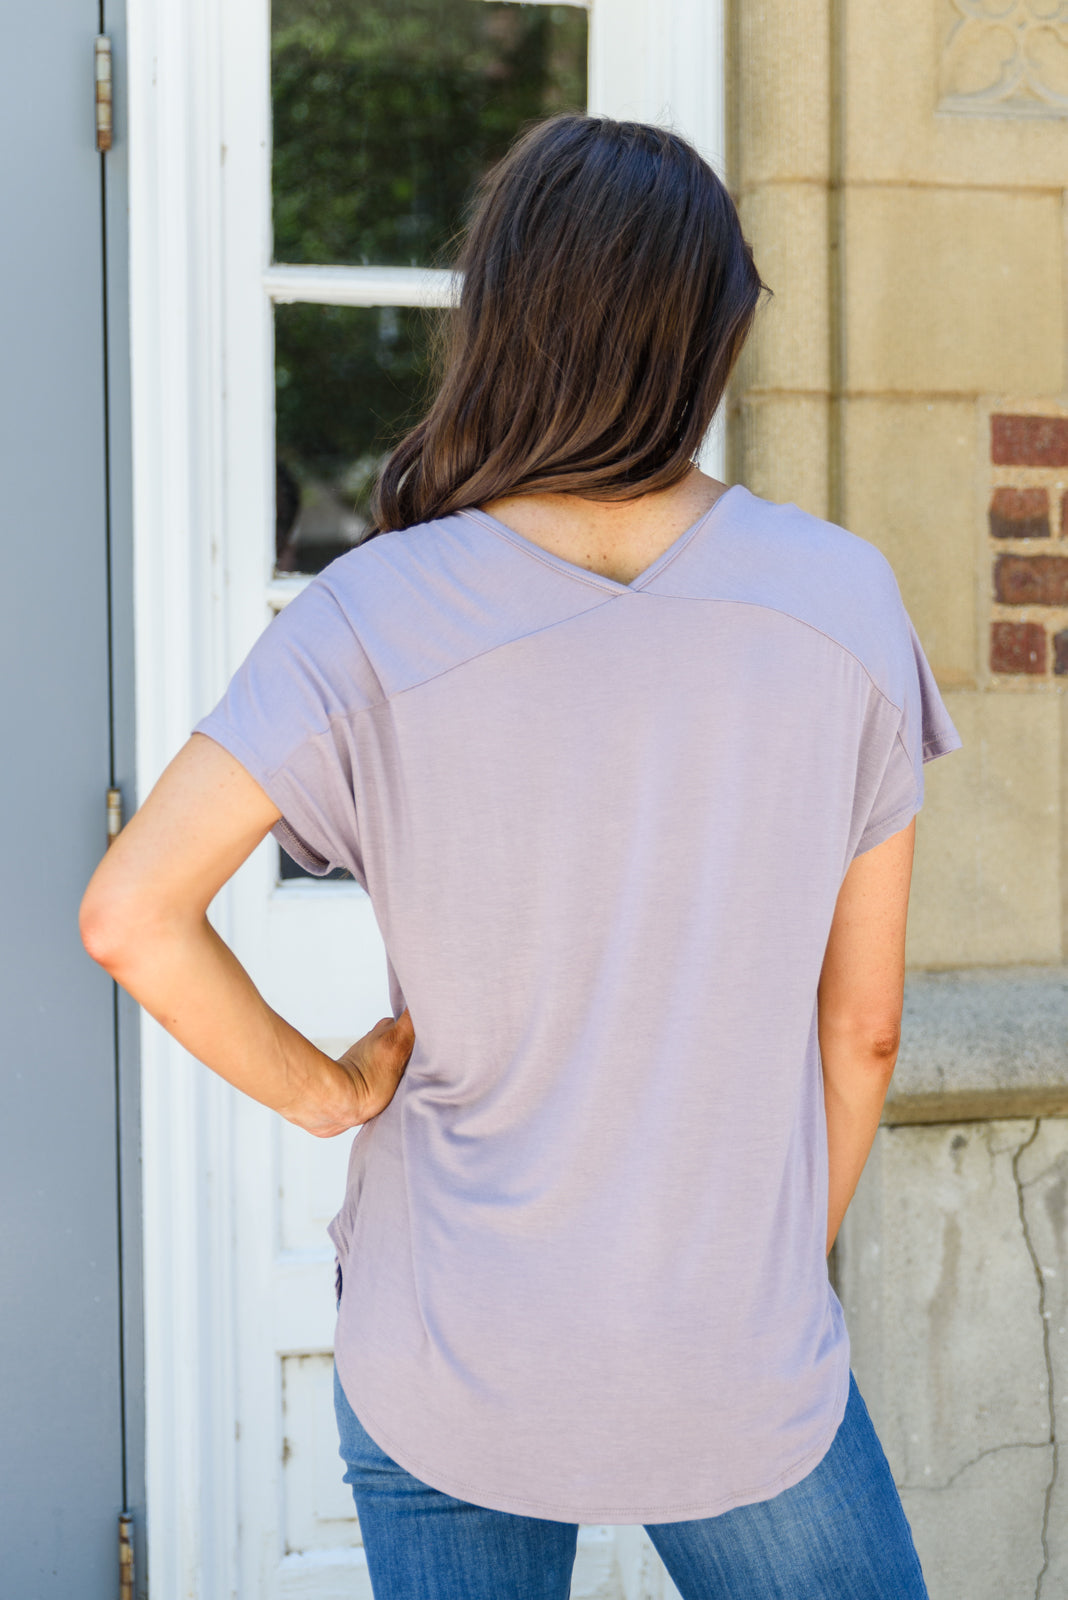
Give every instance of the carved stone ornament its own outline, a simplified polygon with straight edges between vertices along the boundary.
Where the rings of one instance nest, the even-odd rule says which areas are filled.
[[[940,68],[939,110],[974,114],[1068,116],[1068,0],[944,0],[952,18],[945,33]]]

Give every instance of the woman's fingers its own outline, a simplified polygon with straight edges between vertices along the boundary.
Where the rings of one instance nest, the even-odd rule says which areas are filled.
[[[336,1073],[328,1074],[329,1081],[319,1085],[310,1103],[286,1114],[288,1119],[316,1137],[331,1138],[362,1124],[379,1114],[391,1101],[412,1053],[415,1035],[409,1009],[405,1008],[400,1017],[384,1017],[335,1062]]]
[[[381,1018],[364,1038],[382,1037],[392,1034],[396,1031],[396,1039],[398,1043],[404,1039],[408,1041],[409,1049],[414,1039],[414,1028],[412,1024],[409,1008],[405,1007],[398,1019],[391,1016]]]
[[[405,1052],[405,1060],[409,1056],[413,1047],[415,1035],[409,1009],[405,1007],[398,1019],[391,1018],[383,1019],[385,1026],[383,1036],[394,1050]]]
[[[374,1041],[375,1063],[381,1088],[388,1088],[388,1094],[379,1106],[379,1110],[389,1103],[410,1058],[414,1044],[415,1034],[409,1011],[406,1007],[400,1017],[383,1019],[382,1031]]]
[[[380,1113],[391,1100],[406,1067],[414,1045],[414,1029],[409,1011],[406,1007],[399,1018],[387,1017],[380,1019],[370,1031],[348,1049],[339,1059],[338,1065],[345,1069],[355,1088],[355,1107],[350,1126],[355,1126],[369,1120]]]

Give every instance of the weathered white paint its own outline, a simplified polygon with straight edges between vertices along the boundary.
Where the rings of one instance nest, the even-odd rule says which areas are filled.
[[[722,0],[595,0],[590,11],[590,62],[589,107],[590,112],[670,125],[696,145],[722,177],[725,148]]]
[[[270,265],[268,11],[262,0],[189,0],[181,7],[129,0],[130,239],[139,790],[144,795],[276,609],[300,589],[300,579],[273,579],[272,305],[293,300],[356,305],[448,303],[452,276],[413,269],[274,267]],[[345,1154],[297,1133],[214,1078],[146,1017],[143,1032],[144,1219],[150,1583],[160,1597],[280,1599],[369,1594],[355,1521],[338,1516],[334,1491],[319,1480],[323,1390],[294,1376],[326,1372],[333,1321],[329,1246],[314,1242]],[[383,953],[368,899],[351,884],[274,884],[274,846],[266,842],[221,895],[211,913],[273,1005],[305,1032],[339,1049],[387,1010]],[[722,148],[720,5],[686,0],[596,0],[591,12],[591,109],[672,122],[714,159]],[[651,1600],[673,1593],[641,1531],[582,1528],[573,1594]],[[702,462],[722,477],[721,443],[714,434]],[[284,1435],[293,1450],[289,1480],[281,1456]],[[315,1548],[286,1551],[288,1533]]]
[[[348,1538],[319,1545],[313,1568],[295,1568],[293,1540],[313,1524],[345,1531],[346,1519],[317,1515],[324,1484],[332,1481],[335,1508],[340,1470],[330,1416],[315,1408],[324,1391],[290,1382],[305,1363],[328,1365],[333,1333],[332,1250],[320,1216],[316,1244],[290,1250],[283,1243],[288,1231],[308,1236],[311,1218],[300,1213],[324,1161],[337,1176],[332,1212],[342,1203],[347,1136],[329,1150],[246,1099],[234,1107],[234,1146],[240,1181],[234,1185],[236,1413],[239,1426],[239,1594],[265,1600],[285,1592],[321,1596],[341,1574],[351,1583],[352,1510],[347,1515]],[[221,417],[226,470],[223,534],[220,547],[227,656],[216,693],[270,619],[274,549],[273,302],[288,292],[270,266],[269,13],[259,0],[236,0],[224,9],[220,74],[226,159],[221,190],[220,241],[226,339],[226,384]],[[276,883],[276,847],[267,841],[232,883],[230,930],[232,945],[269,1002],[309,1037],[335,1039],[335,1054],[389,1011],[384,952],[368,899],[354,884]],[[348,303],[381,303],[385,293],[415,304],[426,292],[426,274],[402,269],[386,274],[342,273],[339,298]],[[310,1436],[323,1447],[314,1453],[296,1447]],[[369,298],[347,298],[358,280]],[[337,1555],[344,1573],[331,1572],[330,1549]],[[289,1160],[283,1168],[282,1135]]]
[[[267,268],[262,275],[263,286],[272,302],[277,304],[298,302],[358,306],[448,306],[459,289],[459,277],[448,271],[418,268],[299,265],[275,265]]]
[[[219,133],[217,9],[211,0],[189,0],[181,7],[131,0],[128,10],[128,91],[135,600],[138,784],[142,797],[181,744],[224,665],[214,546],[221,535],[222,461],[219,449],[223,356],[219,271]],[[227,1596],[236,1592],[236,1530],[231,1118],[233,1093],[188,1057],[146,1015],[142,1033],[143,1178],[148,1537],[150,1584],[158,1597]]]
[[[723,0],[593,0],[590,9],[589,111],[597,114],[669,125],[693,143],[721,178],[725,179],[726,150]],[[726,443],[722,406],[697,459],[704,470],[722,481],[726,477]]]

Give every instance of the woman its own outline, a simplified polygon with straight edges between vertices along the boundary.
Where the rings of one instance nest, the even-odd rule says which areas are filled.
[[[580,1523],[644,1523],[682,1595],[910,1600],[926,1593],[903,1509],[849,1365],[849,1339],[825,1262],[873,1139],[897,1051],[913,839],[926,761],[960,746],[886,560],[872,544],[816,516],[709,478],[693,465],[764,288],[725,187],[681,138],[652,126],[567,115],[530,129],[484,182],[459,264],[465,276],[436,399],[380,475],[375,536],[335,562],[275,619],[96,872],[82,907],[85,945],[194,1055],[243,1091],[321,1138],[356,1127],[344,1203],[330,1230],[338,1251],[337,1418],[377,1599],[566,1597]],[[269,830],[313,874],[344,865],[369,892],[388,952],[392,1013],[334,1063],[272,1011],[204,917],[210,900]]]

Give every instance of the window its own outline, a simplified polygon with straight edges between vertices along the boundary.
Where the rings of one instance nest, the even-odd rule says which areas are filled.
[[[273,263],[267,275],[274,308],[275,436],[274,604],[279,607],[312,575],[359,542],[369,526],[370,487],[385,456],[424,409],[431,390],[430,338],[433,309],[448,305],[455,286],[445,263],[479,179],[527,123],[558,111],[586,109],[589,20],[584,6],[488,0],[274,0],[271,13],[272,201]],[[280,877],[308,876],[283,856]]]

